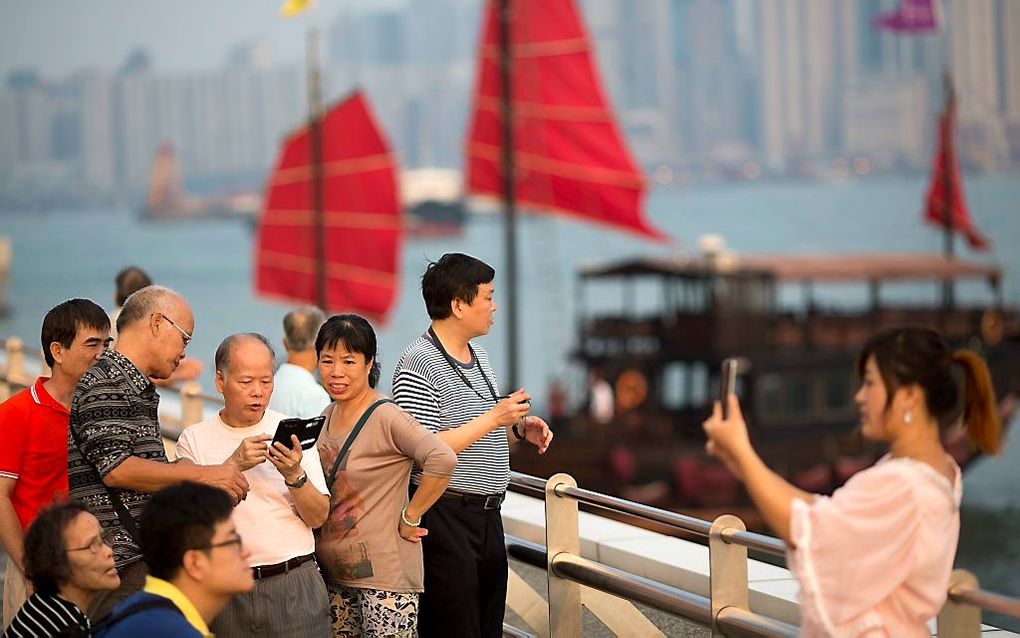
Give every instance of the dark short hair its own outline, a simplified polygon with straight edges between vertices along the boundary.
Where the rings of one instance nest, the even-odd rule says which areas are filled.
[[[288,349],[297,352],[309,351],[313,348],[318,329],[325,321],[326,317],[322,310],[314,306],[307,306],[290,312],[285,315],[283,322],[285,342]]]
[[[264,345],[268,351],[271,359],[275,360],[275,352],[272,346],[266,337],[258,333],[250,332],[238,333],[228,336],[221,342],[216,351],[214,357],[214,363],[216,371],[225,372],[229,369],[230,363],[230,358],[233,350],[237,343],[246,339],[252,339],[257,341]]]
[[[364,318],[355,314],[344,314],[330,317],[319,329],[315,342],[316,357],[319,357],[324,349],[333,348],[341,344],[350,352],[360,353],[368,360],[373,361],[368,380],[370,387],[375,388],[381,376],[381,369],[378,356],[376,335],[370,323]]]
[[[47,365],[51,367],[55,364],[50,349],[50,345],[55,342],[66,348],[70,348],[79,331],[83,328],[93,328],[99,330],[110,330],[110,319],[106,312],[97,304],[91,300],[80,298],[74,298],[59,304],[47,312],[42,323],[41,340],[42,348]]]
[[[38,593],[51,596],[56,594],[61,585],[66,584],[71,579],[71,569],[64,537],[64,532],[77,516],[90,511],[83,503],[76,501],[50,505],[41,511],[28,529],[24,541],[24,554],[25,576],[31,582]]]
[[[422,277],[422,292],[428,314],[431,320],[440,320],[448,318],[452,313],[451,304],[455,299],[469,304],[473,302],[480,285],[492,282],[496,274],[493,268],[479,259],[460,253],[446,253],[436,262],[431,262]]]
[[[127,298],[136,291],[153,284],[152,280],[147,273],[140,268],[135,266],[129,266],[124,268],[116,275],[115,282],[116,287],[115,300],[117,306],[123,306]]]
[[[170,580],[177,576],[182,566],[185,552],[192,550],[208,548],[214,536],[216,525],[229,519],[233,510],[233,504],[229,495],[221,489],[193,482],[182,482],[154,493],[144,508],[140,520],[140,546],[143,556],[152,576],[166,580]]]

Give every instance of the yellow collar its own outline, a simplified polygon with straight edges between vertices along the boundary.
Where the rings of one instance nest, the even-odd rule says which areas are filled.
[[[194,605],[183,592],[170,582],[150,575],[146,577],[145,592],[169,599],[178,607],[188,622],[203,636],[208,636],[212,635],[206,623]]]

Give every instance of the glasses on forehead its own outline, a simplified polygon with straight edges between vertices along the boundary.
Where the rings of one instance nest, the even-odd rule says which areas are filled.
[[[115,530],[104,530],[102,534],[94,537],[88,545],[72,548],[65,550],[68,552],[88,550],[95,554],[99,554],[104,547],[112,547],[116,533]]]
[[[182,334],[183,341],[184,346],[186,349],[192,339],[192,336],[181,328],[180,328],[178,324],[169,317],[163,313],[162,317]]]

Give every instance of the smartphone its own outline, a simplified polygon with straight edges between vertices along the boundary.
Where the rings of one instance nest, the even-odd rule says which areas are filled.
[[[738,361],[734,358],[727,358],[722,363],[720,377],[720,400],[723,419],[728,418],[728,396],[734,392],[738,367]]]
[[[296,435],[300,442],[302,450],[307,450],[316,444],[325,422],[325,415],[320,415],[309,419],[295,418],[287,418],[280,421],[276,430],[272,443],[280,442],[288,448],[292,447],[291,435]]]

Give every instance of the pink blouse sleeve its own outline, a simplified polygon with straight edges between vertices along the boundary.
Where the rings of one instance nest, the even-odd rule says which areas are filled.
[[[801,604],[828,630],[858,618],[884,599],[904,581],[912,568],[919,532],[920,514],[913,501],[911,474],[890,462],[859,473],[830,497],[819,497],[809,504],[799,499],[794,500],[791,521],[790,567],[801,584]]]

